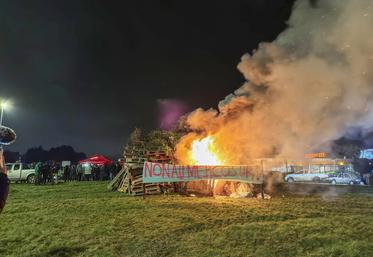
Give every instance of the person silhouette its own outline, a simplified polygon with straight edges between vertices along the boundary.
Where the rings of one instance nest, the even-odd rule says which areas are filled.
[[[8,195],[9,189],[9,183],[7,175],[6,167],[5,163],[5,159],[3,155],[3,149],[1,149],[0,152],[0,213],[1,213],[5,205],[6,200]]]

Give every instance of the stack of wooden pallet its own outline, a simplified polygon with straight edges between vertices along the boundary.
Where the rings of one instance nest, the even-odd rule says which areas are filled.
[[[164,163],[172,163],[173,161],[172,155],[173,154],[162,151],[149,151],[146,153],[146,157],[149,162]],[[146,194],[152,194],[165,193],[169,193],[174,191],[174,185],[170,183],[162,183],[160,184],[146,184],[145,186],[145,190]]]
[[[171,155],[163,151],[149,151],[146,153],[146,157],[147,161],[151,162],[164,163],[170,163],[172,162],[172,158]]]
[[[164,193],[171,192],[174,188],[172,184],[144,184],[142,174],[143,167],[143,163],[146,161],[161,163],[170,163],[172,159],[169,154],[163,151],[146,151],[142,149],[139,149],[127,147],[124,152],[124,165],[122,169],[109,185],[107,189],[113,190],[117,190],[131,195],[138,196],[144,195],[144,193],[147,195],[151,195]]]
[[[126,147],[123,154],[124,156],[124,162],[129,165],[133,165],[142,164],[146,161],[146,155],[147,151],[146,150],[142,148],[132,147]]]

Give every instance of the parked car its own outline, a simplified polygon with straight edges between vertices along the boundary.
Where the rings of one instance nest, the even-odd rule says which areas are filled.
[[[292,173],[285,176],[285,181],[290,183],[295,182],[321,182],[321,180],[328,177],[328,174],[326,173],[309,173],[308,171],[304,170],[305,171],[300,171],[296,173]]]
[[[8,174],[8,178],[10,181],[21,182],[26,181],[24,182],[30,183],[34,183],[35,181],[35,169],[31,169],[27,164],[17,163],[7,163],[6,166]]]
[[[351,184],[349,185],[357,184],[364,185],[364,184],[363,180],[356,175],[351,173],[343,172],[338,172],[340,173],[330,174],[328,177],[323,179],[323,180],[332,184]]]

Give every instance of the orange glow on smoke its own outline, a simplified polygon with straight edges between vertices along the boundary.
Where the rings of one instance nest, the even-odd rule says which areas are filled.
[[[192,142],[191,150],[190,155],[191,162],[192,164],[201,165],[222,165],[223,163],[222,159],[220,158],[216,147],[214,143],[214,139],[212,136],[208,136],[204,138],[199,140],[197,139]]]

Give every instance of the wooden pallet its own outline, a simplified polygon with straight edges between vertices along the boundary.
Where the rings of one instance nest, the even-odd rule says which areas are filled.
[[[114,178],[109,184],[108,183],[107,189],[112,191],[117,190],[122,180],[123,176],[127,173],[128,169],[126,166],[123,166],[123,167]]]
[[[130,183],[129,176],[128,172],[127,172],[122,179],[122,180],[119,187],[118,186],[118,191],[121,192],[128,193],[126,192],[130,189],[129,188]]]
[[[115,190],[116,189],[121,192],[136,196],[139,196],[144,194],[149,195],[165,193],[171,192],[174,188],[169,184],[143,184],[143,180],[142,173],[144,162],[147,161],[161,163],[171,163],[172,159],[168,153],[159,149],[146,150],[142,148],[132,147],[127,146],[124,150],[124,166],[126,169],[120,172],[121,174],[120,176],[116,176],[115,181],[114,180],[109,184],[115,184],[115,186],[110,186],[111,190]]]

